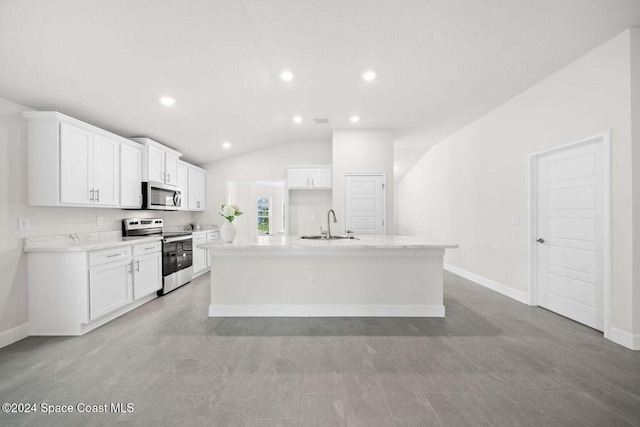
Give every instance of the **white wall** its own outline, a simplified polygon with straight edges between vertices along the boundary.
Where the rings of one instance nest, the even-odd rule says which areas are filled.
[[[307,235],[320,235],[320,226],[323,230],[327,230],[327,216],[328,212],[332,207],[332,190],[291,190],[289,194],[289,210],[290,214],[289,223],[289,234],[294,236]]]
[[[22,251],[24,237],[86,232],[121,230],[121,219],[129,217],[163,217],[167,225],[181,225],[190,223],[193,219],[189,212],[128,211],[117,209],[27,207],[27,123],[19,113],[30,109],[0,98],[0,337],[5,332],[28,322],[27,279],[27,257]],[[17,231],[18,217],[30,218],[31,231]],[[104,217],[104,225],[96,226],[96,216]]]
[[[612,326],[628,332],[632,331],[633,274],[632,155],[630,80],[630,31],[626,31],[572,63],[430,149],[398,185],[399,199],[399,229],[401,234],[416,234],[460,244],[459,250],[447,251],[445,262],[523,292],[528,289],[528,187],[527,156],[531,153],[600,133],[610,128],[612,132],[612,293]],[[511,226],[511,216],[520,216],[520,226]]]
[[[633,282],[635,286],[634,291],[634,332],[640,335],[640,28],[635,28],[630,31],[631,39],[631,104],[632,136],[633,140],[632,147],[634,168],[632,180],[633,184],[633,227],[634,249],[633,256],[634,269]]]
[[[386,174],[387,184],[386,188],[387,234],[395,234],[394,205],[394,132],[390,130],[340,130],[333,132],[333,164],[332,180],[333,192],[332,199],[338,222],[335,228],[341,233],[345,233],[345,211],[344,190],[345,174],[357,173]]]
[[[197,215],[197,222],[204,226],[212,224],[221,225],[224,220],[218,213],[222,204],[226,202],[226,181],[275,181],[284,180],[287,166],[306,165],[331,165],[331,141],[305,141],[287,143],[253,152],[210,163],[203,166],[207,171],[207,186],[206,211]],[[241,210],[247,209],[245,206],[240,206]]]

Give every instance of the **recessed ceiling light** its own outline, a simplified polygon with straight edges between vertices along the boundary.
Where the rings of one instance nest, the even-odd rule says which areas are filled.
[[[226,149],[229,149],[231,147],[231,143],[229,142],[223,142],[222,147]]]
[[[167,106],[171,106],[175,104],[175,99],[171,97],[165,96],[160,99],[160,101],[163,105]]]
[[[281,72],[280,76],[283,81],[287,82],[292,81],[294,77],[293,73],[289,70],[285,70]]]
[[[376,73],[372,70],[370,70],[363,73],[362,77],[365,81],[369,82],[373,81],[376,77]]]
[[[295,116],[294,118],[293,116],[293,121],[296,123],[301,123],[303,120],[301,116]]]
[[[360,119],[359,116],[352,116],[350,119],[350,120],[352,123],[356,123],[359,122]]]

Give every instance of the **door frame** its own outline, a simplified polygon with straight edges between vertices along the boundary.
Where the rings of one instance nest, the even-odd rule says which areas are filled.
[[[579,140],[571,142],[533,153],[528,156],[529,176],[529,231],[528,235],[529,245],[529,305],[538,306],[537,295],[537,248],[538,219],[537,204],[538,190],[537,186],[538,176],[537,167],[539,158],[554,153],[592,143],[603,143],[604,183],[604,215],[603,220],[604,226],[603,247],[603,286],[604,290],[603,301],[603,330],[605,338],[609,338],[611,323],[611,309],[610,305],[611,297],[611,217],[611,131],[609,129],[601,133]]]
[[[388,222],[387,217],[387,184],[386,173],[345,173],[343,176],[343,189],[344,193],[342,218],[344,218],[344,228],[346,234],[347,226],[346,221],[347,217],[346,213],[347,205],[347,177],[354,176],[381,176],[383,181],[384,188],[383,189],[383,214],[384,218],[383,235],[387,235],[387,226]]]

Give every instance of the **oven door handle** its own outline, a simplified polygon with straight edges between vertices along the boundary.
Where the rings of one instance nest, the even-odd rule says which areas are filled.
[[[192,238],[192,236],[176,236],[178,237],[166,238],[164,240],[165,243],[170,243],[174,242],[191,240]]]

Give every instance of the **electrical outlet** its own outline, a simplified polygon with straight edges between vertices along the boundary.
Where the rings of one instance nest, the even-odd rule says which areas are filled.
[[[316,283],[316,275],[314,274],[310,274],[308,278],[308,283],[311,285],[315,285]]]
[[[511,221],[512,225],[515,226],[519,226],[520,224],[520,217],[518,216],[512,216]]]
[[[96,218],[96,222],[97,226],[102,226],[104,224],[103,217],[99,216],[97,217]]]
[[[18,230],[23,231],[30,230],[30,219],[28,218],[18,218]]]
[[[313,213],[310,217],[311,221],[315,221],[315,216]]]

